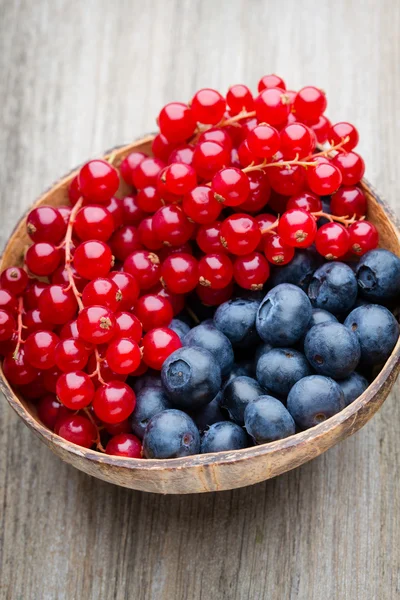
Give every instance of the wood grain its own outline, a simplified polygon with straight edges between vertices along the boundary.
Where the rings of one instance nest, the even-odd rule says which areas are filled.
[[[197,599],[204,598],[294,600],[398,598],[400,594],[399,549],[400,392],[398,384],[382,409],[362,431],[307,465],[274,480],[232,492],[184,497],[164,497],[121,489],[90,478],[59,461],[31,434],[3,401],[0,405],[0,597],[9,600],[117,599]],[[168,1],[44,0],[37,2],[0,0],[0,153],[2,244],[20,215],[51,182],[88,157],[152,130],[157,109],[167,100],[188,98],[198,86],[211,85],[226,89],[231,82],[244,81],[254,88],[261,73],[277,71],[294,87],[316,82],[328,92],[330,118],[354,120],[361,133],[360,150],[367,160],[367,175],[399,214],[398,184],[400,123],[398,119],[400,35],[400,4],[395,0],[340,0],[336,2],[239,0],[182,0]]]

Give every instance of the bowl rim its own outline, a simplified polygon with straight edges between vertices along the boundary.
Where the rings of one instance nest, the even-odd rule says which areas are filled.
[[[10,405],[22,420],[29,427],[50,446],[54,445],[69,453],[86,458],[91,462],[111,467],[115,466],[130,470],[169,471],[178,471],[186,467],[203,467],[209,465],[220,465],[241,462],[248,459],[285,451],[294,446],[302,446],[311,441],[317,441],[330,431],[350,421],[349,430],[356,423],[358,413],[371,402],[400,364],[400,336],[396,345],[381,371],[364,392],[353,402],[341,411],[316,426],[276,441],[238,450],[192,455],[185,457],[166,459],[131,458],[112,455],[81,447],[60,437],[46,427],[27,410],[4,376],[2,365],[0,367],[0,388]],[[66,187],[66,185],[79,170],[80,166],[71,170],[43,192],[35,202],[24,213],[18,221],[6,242],[0,258],[0,271],[8,247],[13,246],[18,230],[33,206],[40,204],[48,193]],[[390,220],[393,231],[400,242],[400,225],[396,216],[391,208],[378,194],[375,188],[364,178],[362,184],[380,205]],[[118,146],[104,153],[101,157],[106,158],[117,151],[124,155],[132,151],[138,146],[151,142],[154,138],[154,134],[150,134],[132,143]]]

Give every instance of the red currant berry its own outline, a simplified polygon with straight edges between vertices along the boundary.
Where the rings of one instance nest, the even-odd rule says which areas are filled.
[[[264,250],[266,257],[271,264],[282,266],[288,264],[293,259],[295,251],[294,247],[284,243],[283,239],[278,235],[269,235],[266,237]]]
[[[71,264],[68,271],[65,266],[61,266],[55,270],[50,279],[52,284],[57,284],[69,286],[70,282],[70,273],[72,274],[74,281],[75,285],[80,293],[84,288],[88,284],[87,280],[83,278],[77,273],[75,268],[73,264]]]
[[[343,256],[348,252],[350,245],[350,237],[347,229],[341,224],[333,222],[329,222],[320,227],[315,238],[315,244],[318,252],[328,260],[335,260]]]
[[[71,203],[74,206],[81,197],[82,196],[79,185],[79,177],[77,174],[71,181],[68,188],[68,196]]]
[[[59,211],[51,206],[39,206],[31,211],[28,216],[26,222],[27,233],[34,242],[47,242],[55,244],[58,244],[64,236],[66,232],[66,225]]]
[[[196,287],[199,278],[198,271],[198,265],[196,259],[192,256],[188,254],[174,254],[167,257],[162,266],[161,271],[162,280],[168,290],[174,294],[185,294],[191,291]]]
[[[18,335],[15,331],[11,338],[4,341],[0,341],[0,357],[3,357],[10,353],[13,353],[16,347],[18,339]]]
[[[77,319],[77,325],[80,337],[87,342],[95,344],[102,344],[108,342],[115,334],[116,324],[115,317],[109,309],[101,306],[90,306],[81,310]]]
[[[182,206],[183,210],[187,217],[196,223],[205,224],[211,223],[217,219],[222,209],[221,204],[216,200],[210,187],[206,186],[197,186],[190,192],[184,196]]]
[[[201,285],[215,289],[221,289],[226,287],[231,282],[233,275],[233,266],[229,257],[224,254],[209,254],[202,257],[198,263],[199,281],[200,285]]]
[[[179,163],[190,165],[192,164],[194,150],[194,146],[190,145],[185,145],[179,147],[172,151],[170,155],[168,160],[168,164]]]
[[[242,166],[240,162],[238,151],[238,149],[237,148],[233,148],[231,151],[231,156],[230,160],[231,164],[232,167],[241,168]]]
[[[287,209],[301,209],[305,210],[309,212],[318,212],[322,210],[322,202],[318,196],[310,192],[303,192],[291,197],[288,202],[286,206]]]
[[[109,274],[109,278],[116,286],[121,294],[121,298],[118,302],[118,310],[130,310],[138,299],[140,290],[139,286],[134,276],[127,272],[118,272],[114,271]]]
[[[78,307],[77,302],[72,289],[64,285],[59,285],[55,284],[46,287],[46,289],[39,295],[38,307],[41,313],[43,320],[55,324],[63,324],[73,319],[77,311]]]
[[[198,142],[211,141],[218,143],[225,148],[230,152],[232,149],[232,139],[228,132],[224,129],[218,128],[212,128],[205,131],[199,136]]]
[[[312,167],[307,170],[307,182],[312,192],[321,196],[330,195],[336,192],[342,182],[342,176],[338,167],[333,164],[323,163],[319,163],[316,167]]]
[[[290,165],[286,166],[275,166],[267,169],[267,175],[272,188],[276,192],[284,196],[292,196],[298,194],[304,190],[306,181],[306,175],[304,167],[297,165]],[[282,156],[280,152],[276,154],[281,161]],[[271,201],[270,204],[272,208]]]
[[[193,155],[193,165],[199,177],[205,180],[209,181],[217,172],[230,163],[230,151],[219,143],[212,141],[205,141],[203,142],[199,142],[195,147]]]
[[[75,268],[80,276],[88,280],[106,276],[109,272],[113,264],[113,260],[110,248],[103,242],[95,240],[90,240],[82,243],[76,248],[73,259]]]
[[[234,273],[234,278],[237,284],[242,288],[254,291],[262,289],[270,274],[270,269],[267,261],[259,252],[252,252],[250,254],[236,258],[233,265]]]
[[[250,185],[250,193],[246,201],[240,205],[239,210],[243,212],[252,213],[256,213],[263,209],[269,201],[271,193],[271,189],[268,178],[264,171],[257,170],[259,171],[253,171],[247,174]]]
[[[77,326],[77,320],[75,319],[64,324],[59,331],[59,336],[61,340],[66,339],[72,338],[76,340],[79,340],[79,334]],[[87,345],[88,349],[89,348],[93,347],[91,345]]]
[[[331,126],[328,136],[329,141],[332,145],[336,145],[344,141],[348,137],[349,139],[342,147],[343,150],[350,151],[354,149],[357,145],[359,140],[359,135],[357,129],[351,124],[347,122],[340,122]]]
[[[60,377],[62,373],[56,366],[43,372],[43,380],[44,386],[47,391],[51,393],[56,393],[56,384],[59,377]]]
[[[270,234],[268,231],[272,232],[271,231],[271,226],[276,224],[277,218],[275,215],[267,213],[262,213],[255,217],[259,227],[262,236],[258,246],[256,250],[263,251],[264,249],[265,241]]]
[[[14,332],[16,329],[16,323],[14,318],[11,313],[4,309],[0,309],[0,341],[8,340],[12,337]]]
[[[296,247],[303,248],[311,246],[315,239],[317,228],[314,217],[306,210],[294,208],[286,211],[280,218],[278,226],[278,233],[285,244]]]
[[[120,381],[125,382],[127,378],[127,374],[118,374],[110,368],[106,359],[102,356],[100,366],[100,373],[101,377],[104,382],[108,383],[112,381]],[[96,389],[104,384],[99,382],[96,370],[97,366],[97,362],[95,354],[91,354],[89,358],[86,369],[88,373],[91,373],[90,377],[91,377],[94,385]]]
[[[116,334],[118,337],[129,338],[139,343],[142,337],[142,325],[137,317],[127,312],[119,312],[115,314],[116,324]]]
[[[165,327],[161,327],[148,332],[143,339],[143,359],[148,366],[156,370],[160,370],[164,362],[168,357],[172,353],[182,346],[179,336],[173,331]]]
[[[153,226],[153,216],[149,216],[143,219],[139,225],[137,231],[139,241],[141,247],[145,247],[149,250],[156,251],[163,247],[163,243],[157,236]]]
[[[44,385],[44,374],[46,371],[43,372],[38,372],[36,377],[34,381],[29,384],[23,385],[18,385],[18,390],[24,400],[37,400],[48,393]]]
[[[308,127],[300,123],[292,123],[283,128],[280,133],[280,149],[285,159],[290,160],[297,158],[295,157],[304,158],[311,154],[315,147],[315,138],[314,136]]]
[[[193,225],[188,219],[180,207],[173,205],[168,205],[159,209],[153,216],[153,227],[155,234],[161,242],[174,246],[178,246],[188,241],[193,233]]]
[[[262,161],[250,151],[247,138],[238,146],[238,156],[240,163],[240,165],[244,168],[252,164],[258,164]]]
[[[174,149],[176,145],[175,143],[169,141],[164,135],[160,133],[155,136],[153,140],[151,148],[152,148],[152,155],[166,163],[171,153]]]
[[[163,170],[160,177],[165,186],[166,190],[170,193],[178,196],[183,195],[191,191],[197,185],[196,173],[192,166],[179,163],[172,163]]]
[[[112,455],[133,458],[142,458],[142,446],[140,441],[134,434],[121,433],[111,438],[107,444],[106,449],[106,454]]]
[[[82,294],[82,301],[85,306],[94,306],[94,305],[107,307],[113,312],[119,308],[119,305],[122,298],[122,294],[114,281],[103,278],[97,278],[97,279],[90,281],[85,287]]]
[[[254,100],[251,92],[247,86],[241,84],[237,84],[230,87],[227,92],[226,101],[229,108],[230,114],[234,116],[244,111],[249,112],[254,109]]]
[[[173,317],[173,312],[172,307],[168,300],[165,298],[155,294],[148,294],[140,297],[135,307],[135,314],[142,324],[144,331],[148,331],[156,327],[160,327],[167,326],[171,321]]]
[[[45,242],[40,242],[32,244],[26,253],[25,260],[26,265],[30,271],[36,275],[43,276],[49,275],[55,271],[60,263],[61,257],[60,252],[53,244]]]
[[[210,287],[206,287],[199,284],[196,288],[196,292],[201,302],[206,306],[218,306],[229,300],[231,298],[233,290],[233,280],[227,287],[222,289],[216,290]]]
[[[16,356],[11,352],[5,356],[3,363],[3,372],[6,378],[11,385],[26,385],[31,383],[36,379],[38,372],[27,360],[24,348],[21,346]]]
[[[114,424],[109,424],[105,425],[105,429],[110,435],[115,436],[121,434],[131,433],[132,429],[131,424],[129,419],[126,419],[120,423]]]
[[[331,198],[330,210],[333,215],[340,216],[350,217],[354,215],[358,218],[365,215],[367,211],[367,201],[364,193],[360,188],[351,186],[350,187],[342,186]]]
[[[163,287],[161,282],[151,290],[151,293],[154,293],[168,300],[172,306],[174,317],[178,314],[184,309],[185,305],[185,299],[184,295],[178,294],[173,294],[169,291]]]
[[[27,287],[28,283],[28,276],[25,270],[19,267],[9,267],[4,270],[1,274],[0,279],[0,284],[2,288],[8,290],[12,294],[16,296],[20,295],[24,292]]]
[[[214,175],[212,182],[212,190],[217,201],[227,206],[237,206],[243,203],[248,198],[250,191],[250,184],[247,175],[240,170],[234,167],[229,167],[221,170]]]
[[[222,222],[216,221],[209,225],[202,225],[199,229],[197,233],[196,240],[198,246],[205,254],[227,252],[220,240],[220,233]]]
[[[213,89],[205,88],[196,92],[190,104],[193,116],[196,121],[204,124],[215,125],[220,122],[224,115],[226,104],[225,100],[219,92]]]
[[[109,243],[113,256],[120,261],[124,261],[133,251],[141,249],[142,245],[140,241],[138,231],[134,226],[128,225],[124,225],[115,231],[110,240]]]
[[[88,360],[88,353],[84,343],[76,339],[70,338],[68,339],[62,339],[57,345],[55,349],[55,363],[60,370],[64,372],[79,371],[85,368]]]
[[[279,88],[286,91],[286,85],[282,78],[274,74],[269,74],[271,75],[266,75],[262,77],[258,83],[258,93],[265,89],[274,88]]]
[[[360,155],[354,152],[349,152],[347,153],[339,153],[332,159],[332,163],[340,170],[342,177],[342,184],[346,186],[353,186],[360,182],[365,172],[365,165],[364,161]]]
[[[163,201],[160,195],[155,187],[148,186],[138,191],[136,200],[138,205],[140,209],[147,213],[153,214],[160,208],[163,206]]]
[[[312,86],[308,86],[301,89],[297,94],[294,101],[294,111],[297,119],[300,120],[317,121],[326,109],[327,105],[326,95],[319,89]]]
[[[370,250],[374,249],[378,246],[379,240],[379,234],[375,226],[371,223],[367,221],[360,221],[353,223],[349,226],[348,231],[350,238],[350,249],[352,253],[358,256],[361,256]]]
[[[331,124],[328,118],[321,114],[317,122],[306,123],[311,129],[314,133],[316,137],[317,143],[322,144],[328,141],[328,136],[331,128]]]
[[[94,396],[93,405],[94,412],[99,419],[105,423],[117,423],[123,421],[129,417],[133,411],[136,403],[136,397],[132,389],[125,383],[118,381],[113,381],[104,386],[98,388]]]
[[[146,290],[154,286],[158,282],[160,275],[160,261],[157,255],[146,250],[139,250],[132,253],[125,261],[123,267],[124,271],[134,276],[141,290]]]
[[[62,405],[57,399],[54,394],[47,394],[40,399],[37,406],[37,414],[42,423],[52,431],[59,416],[60,409]]]
[[[249,254],[257,248],[261,238],[261,234],[258,222],[252,217],[245,214],[239,213],[229,217],[222,223],[220,233],[220,239],[223,246],[231,253],[237,255],[244,255]]]
[[[18,302],[15,296],[6,289],[0,289],[0,308],[8,311],[12,313],[12,314],[16,313],[18,306]]]
[[[258,126],[259,123],[256,117],[251,117],[241,121],[241,126],[239,130],[241,129],[241,138],[243,135],[243,139],[240,140],[240,144],[245,138],[247,138],[249,134],[254,128]],[[238,127],[234,128],[238,130]]]
[[[57,432],[59,436],[65,439],[69,442],[85,448],[91,448],[97,437],[97,433],[96,428],[88,418],[80,415],[70,415],[63,418]],[[55,432],[57,427],[57,422],[55,426]]]
[[[143,160],[147,158],[147,155],[141,152],[132,152],[122,160],[119,170],[120,168],[121,175],[125,182],[129,185],[133,185],[133,181],[132,176],[134,170]]]
[[[103,160],[92,160],[85,164],[81,169],[79,173],[79,185],[81,193],[85,200],[97,204],[106,204],[114,195],[118,189],[119,185],[119,175],[115,168],[107,162]]]
[[[124,215],[122,199],[114,197],[112,197],[108,203],[103,207],[112,215],[114,225],[113,230],[117,229],[119,227],[123,224]]]
[[[122,199],[123,219],[123,223],[126,225],[135,225],[139,224],[146,215],[144,211],[140,209],[138,205],[137,200],[135,196],[126,196]]]
[[[30,365],[38,369],[44,370],[53,367],[55,364],[55,350],[59,340],[58,336],[49,331],[35,331],[28,336],[24,346],[26,359]]]
[[[267,123],[274,126],[286,123],[289,113],[289,105],[283,90],[278,88],[268,88],[263,90],[255,100],[255,107],[257,118],[260,122]]]
[[[141,360],[141,353],[137,342],[128,338],[118,337],[110,342],[106,352],[106,358],[109,366],[117,373],[124,374],[128,374],[136,370],[140,364]]]
[[[173,102],[163,107],[158,117],[158,123],[161,132],[169,141],[178,143],[183,142],[192,136],[196,128],[196,121],[191,109],[183,103]]]
[[[23,297],[24,305],[25,310],[33,309],[38,307],[39,298],[43,291],[49,287],[47,283],[40,281],[36,279],[30,279],[26,290]],[[17,303],[16,298],[12,296],[13,300],[14,309],[15,311],[17,307]],[[5,308],[1,299],[2,294],[0,289],[0,307]]]
[[[114,230],[114,220],[111,214],[105,207],[98,205],[88,205],[80,209],[76,216],[74,224],[74,231],[81,241],[93,240],[108,241]]]
[[[139,189],[150,186],[156,186],[159,175],[164,168],[165,167],[165,163],[159,159],[151,157],[147,157],[137,165],[132,174],[133,183],[136,188]]]
[[[273,127],[265,123],[256,126],[248,135],[247,140],[250,152],[260,158],[270,158],[279,150],[280,144],[280,137],[278,131]]]

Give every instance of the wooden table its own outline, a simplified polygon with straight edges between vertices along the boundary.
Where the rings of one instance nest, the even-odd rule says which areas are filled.
[[[3,400],[0,405],[0,597],[9,600],[173,599],[292,600],[387,600],[400,597],[399,547],[400,537],[400,396],[398,383],[379,414],[361,432],[312,462],[277,479],[242,490],[198,496],[168,497],[134,492],[97,481],[60,462],[24,426]],[[199,86],[213,86],[225,91],[230,83],[243,82],[255,88],[260,75],[276,71],[294,88],[316,83],[328,92],[330,118],[355,122],[361,135],[360,150],[367,161],[367,175],[399,213],[399,113],[400,3],[395,0],[280,1],[244,0],[156,0],[152,1],[66,0],[0,0],[0,122],[1,244],[32,200],[56,178],[89,157],[154,129],[155,116],[166,101],[188,99]]]

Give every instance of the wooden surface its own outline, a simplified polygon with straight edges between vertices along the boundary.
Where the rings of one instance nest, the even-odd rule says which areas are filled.
[[[194,599],[273,600],[369,599],[389,600],[400,597],[400,396],[398,383],[379,413],[362,431],[305,466],[269,482],[236,491],[185,497],[164,497],[117,488],[91,478],[62,463],[28,431],[3,400],[0,405],[0,600]],[[0,0],[0,161],[2,246],[18,217],[41,191],[68,169],[108,147],[131,140],[154,127],[154,117],[163,103],[175,99],[188,99],[197,87],[209,85],[225,90],[231,82],[244,82],[254,87],[260,75],[276,70],[293,87],[315,82],[327,91],[331,118],[355,121],[361,133],[360,149],[367,161],[367,176],[399,214],[398,180],[400,18],[400,3],[396,0],[327,1],[195,0],[116,1],[96,0]]]

